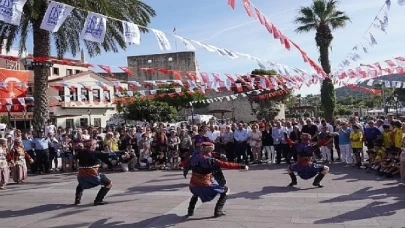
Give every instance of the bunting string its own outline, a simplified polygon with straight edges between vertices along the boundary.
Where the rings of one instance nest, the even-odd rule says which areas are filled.
[[[361,37],[360,39],[347,55],[341,63],[336,68],[344,68],[350,66],[351,62],[356,62],[361,59],[361,53],[365,54],[369,53],[369,49],[373,47],[378,44],[378,43],[373,34],[372,29],[374,28],[379,30],[387,34],[387,30],[389,21],[388,13],[391,7],[391,0],[385,0],[384,4],[383,4],[378,13],[374,18],[372,22]],[[335,72],[336,70],[331,71]]]
[[[261,25],[265,27],[269,33],[273,35],[274,39],[279,40],[280,42],[287,50],[291,50],[291,44],[299,51],[304,61],[310,65],[317,73],[325,77],[327,76],[321,67],[314,61],[308,57],[307,53],[303,51],[303,49],[290,39],[284,34],[260,11],[258,7],[253,4],[250,0],[242,0],[245,9],[248,16],[257,19]],[[235,0],[231,0],[227,3],[234,9],[235,7]],[[256,17],[252,11],[253,7],[256,13]]]

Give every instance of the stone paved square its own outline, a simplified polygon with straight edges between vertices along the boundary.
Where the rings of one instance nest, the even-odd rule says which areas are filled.
[[[324,178],[325,188],[312,188],[312,181],[299,180],[297,188],[288,188],[289,178],[285,173],[286,165],[266,165],[252,166],[249,172],[225,170],[225,174],[232,193],[226,205],[227,215],[219,218],[213,218],[213,212],[216,201],[197,205],[194,218],[185,218],[190,194],[188,188],[188,179],[184,179],[182,172],[168,171],[140,171],[124,173],[116,172],[107,174],[114,184],[113,188],[106,197],[109,205],[93,207],[92,203],[98,189],[85,190],[81,206],[72,206],[76,183],[76,174],[53,174],[37,176],[30,176],[27,183],[22,185],[8,184],[8,190],[0,191],[0,223],[2,228],[21,227],[38,228],[43,227],[64,228],[95,227],[184,228],[205,228],[214,227],[218,228],[257,227],[269,228],[273,227],[282,228],[292,227],[305,228],[329,227],[338,228],[361,227],[405,227],[405,187],[396,179],[389,179],[367,173],[363,170],[349,167],[344,167],[340,164],[332,164],[331,173]]]

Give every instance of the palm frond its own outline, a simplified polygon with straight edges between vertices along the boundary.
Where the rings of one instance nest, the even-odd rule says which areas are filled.
[[[317,29],[317,24],[313,23],[307,23],[307,24],[300,26],[296,28],[295,32],[299,33],[308,32],[312,31]]]
[[[326,4],[325,0],[314,0],[312,7],[312,10],[315,16],[316,16],[319,20],[321,24],[325,19]]]
[[[344,15],[342,16],[331,18],[330,18],[329,22],[333,30],[334,29],[347,27],[345,26],[350,22],[351,22],[350,18],[348,16]]]

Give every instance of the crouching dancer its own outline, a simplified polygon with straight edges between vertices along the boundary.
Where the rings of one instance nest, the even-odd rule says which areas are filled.
[[[98,186],[103,184],[103,186],[99,191],[94,201],[94,206],[107,204],[107,202],[102,201],[106,195],[112,187],[112,182],[107,178],[105,174],[97,172],[100,166],[100,160],[116,156],[116,154],[112,153],[96,152],[95,150],[97,142],[93,140],[85,141],[85,148],[81,150],[76,150],[76,157],[79,161],[78,172],[77,181],[78,179],[78,185],[76,189],[75,200],[75,205],[81,204],[81,199],[84,189],[90,189]]]
[[[201,150],[195,150],[191,157],[182,163],[182,167],[184,167],[184,177],[186,178],[188,171],[192,169],[192,174],[189,186],[190,191],[193,195],[190,200],[187,216],[193,216],[195,207],[199,197],[203,203],[213,200],[217,194],[221,194],[215,207],[214,214],[215,217],[219,217],[227,214],[222,210],[226,202],[229,193],[229,189],[226,185],[226,181],[222,172],[221,168],[234,169],[241,169],[248,170],[248,166],[240,164],[220,161],[212,156],[212,152],[214,151],[214,144],[210,142],[203,142],[201,146]]]
[[[308,180],[315,177],[313,184],[313,186],[321,188],[324,186],[320,183],[329,170],[329,167],[321,164],[312,163],[313,153],[316,148],[325,145],[329,141],[329,137],[320,141],[314,145],[311,144],[311,136],[308,134],[301,134],[301,143],[296,145],[297,157],[297,161],[293,164],[288,167],[287,171],[291,178],[291,183],[288,185],[291,187],[297,185],[297,178],[294,172],[296,172],[301,179]]]

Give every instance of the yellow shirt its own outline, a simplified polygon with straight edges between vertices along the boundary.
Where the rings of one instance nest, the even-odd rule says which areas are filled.
[[[362,132],[358,131],[360,132],[353,132],[350,134],[350,138],[352,142],[351,143],[352,148],[358,148],[362,149],[363,147],[363,143],[362,138],[363,140],[363,136]]]
[[[396,148],[401,148],[402,146],[402,142],[403,134],[402,129],[394,127],[393,132],[392,131],[394,141],[393,144]]]
[[[392,143],[391,132],[385,132],[385,130],[382,134],[383,147],[386,148],[386,149],[391,147],[392,145]]]
[[[385,150],[386,149],[382,148],[376,151],[376,155],[374,160],[377,161],[381,160],[384,156],[385,154]]]
[[[104,145],[106,145],[110,146],[111,151],[116,152],[114,151],[118,151],[118,144],[116,139],[113,138],[109,140],[107,139],[104,140]]]

